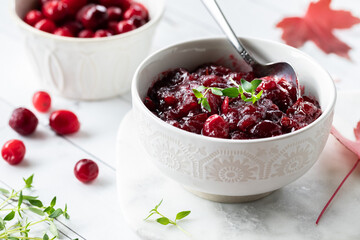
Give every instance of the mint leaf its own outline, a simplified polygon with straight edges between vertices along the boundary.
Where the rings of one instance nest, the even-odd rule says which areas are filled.
[[[5,230],[5,224],[4,220],[0,217],[0,230],[1,232],[4,228]]]
[[[2,188],[0,188],[0,192],[4,194],[9,194],[11,193],[7,190]]]
[[[202,98],[201,103],[206,110],[210,112],[211,112],[211,108],[207,99],[206,98]]]
[[[183,212],[179,212],[176,216],[176,220],[179,220],[184,218],[190,214],[192,212],[190,211],[181,211]]]
[[[200,98],[200,100],[203,96],[203,94],[199,91],[196,89],[192,89],[193,92],[196,98]]]
[[[25,184],[25,188],[31,188],[32,186],[34,174],[29,177],[30,178],[24,179]]]
[[[164,217],[156,219],[157,222],[163,225],[167,225],[171,222],[170,221],[168,218]]]
[[[213,87],[212,89],[211,87],[211,92],[215,95],[222,96],[223,94],[222,89]]]
[[[262,80],[258,79],[256,79],[251,82],[251,83],[253,91],[255,91],[260,84],[261,84]]]
[[[232,88],[227,88],[222,90],[223,95],[226,96],[230,97],[231,98],[235,98],[239,96],[239,93],[238,88],[234,87]]]
[[[50,205],[52,207],[54,207],[56,204],[56,197],[54,197],[51,202]]]
[[[204,86],[198,86],[200,87],[196,88],[197,91],[202,92],[207,88]]]
[[[26,200],[35,200],[39,197],[36,196],[33,196],[23,195],[23,199]]]
[[[45,233],[43,237],[43,240],[49,240],[49,238],[47,234]]]
[[[43,211],[40,209],[32,207],[29,207],[29,210],[33,212],[38,215],[43,216],[45,215]]]
[[[43,203],[39,200],[28,200],[28,202],[32,205],[40,208],[43,207]]]
[[[59,237],[58,229],[57,228],[55,224],[51,221],[50,222],[49,230],[55,237]]]
[[[22,191],[20,191],[20,195],[18,201],[18,208],[20,208],[22,204],[23,200],[23,196]]]
[[[15,216],[15,211],[11,211],[10,213],[5,216],[4,221],[11,221]]]
[[[49,215],[49,218],[56,218],[63,214],[63,213],[62,209],[58,208],[58,209],[53,212],[53,213]]]
[[[243,90],[245,90],[247,92],[251,93],[253,89],[253,88],[252,84],[247,81],[243,79],[241,79],[241,82]]]

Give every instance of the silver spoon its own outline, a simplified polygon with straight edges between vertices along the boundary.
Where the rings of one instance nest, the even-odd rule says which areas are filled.
[[[257,78],[268,76],[272,76],[279,79],[284,78],[289,82],[293,84],[296,89],[297,93],[297,98],[301,97],[300,96],[300,90],[297,76],[293,68],[289,63],[283,62],[272,63],[264,64],[259,63],[245,48],[241,42],[236,36],[225,17],[216,1],[217,0],[201,0],[206,7],[227,37],[228,40],[240,55],[246,63],[252,67],[254,74]]]

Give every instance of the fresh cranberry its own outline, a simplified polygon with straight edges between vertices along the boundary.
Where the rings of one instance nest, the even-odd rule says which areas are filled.
[[[226,96],[221,106],[221,110],[222,114],[226,114],[228,112],[229,106],[229,97]]]
[[[24,19],[25,22],[30,25],[33,26],[38,22],[43,19],[44,19],[44,17],[41,11],[37,10],[32,10],[30,11],[26,14],[26,15]]]
[[[94,32],[91,30],[86,29],[81,31],[80,31],[78,35],[79,38],[93,38],[94,36]]]
[[[23,159],[25,155],[26,149],[24,144],[22,141],[14,139],[15,140],[10,140],[6,142],[2,148],[1,152],[3,159],[9,163],[11,165],[16,165],[20,163]]]
[[[75,21],[69,21],[65,23],[62,27],[66,28],[70,31],[73,36],[77,36],[79,32],[83,29],[83,27],[79,22]]]
[[[97,164],[93,161],[89,159],[82,159],[76,163],[74,170],[74,173],[77,179],[82,182],[85,183],[87,183],[96,179],[99,173],[99,169]]]
[[[124,14],[124,19],[127,20],[132,18],[133,17],[137,16],[141,18],[142,19],[147,20],[148,18],[148,10],[140,3],[135,3],[131,4],[130,8],[125,11]]]
[[[46,19],[43,19],[36,23],[34,27],[42,31],[50,33],[54,32],[54,31],[56,28],[56,26],[54,22],[50,20]]]
[[[51,99],[50,95],[46,92],[42,91],[37,91],[33,96],[32,101],[34,106],[37,111],[42,112],[46,112],[50,109],[51,105]]]
[[[111,21],[119,21],[121,20],[122,12],[121,8],[117,7],[109,7],[107,10],[108,16],[108,20]]]
[[[281,134],[282,133],[281,128],[279,125],[268,120],[264,120],[256,125],[254,127],[251,131],[252,134],[258,138],[262,138],[276,136]]]
[[[59,27],[61,28],[57,28],[53,33],[55,35],[66,37],[73,37],[73,34],[72,33],[68,28],[64,27]]]
[[[146,20],[143,19],[137,16],[135,16],[131,18],[130,21],[132,21],[132,22],[136,27],[137,28],[141,27],[142,26],[146,23]]]
[[[119,34],[128,32],[133,30],[137,28],[136,27],[131,20],[123,20],[119,22],[117,26],[117,33]]]
[[[67,3],[68,9],[69,14],[73,15],[77,13],[81,8],[87,4],[87,0],[63,0],[61,1],[65,3],[66,5]]]
[[[116,21],[109,21],[107,25],[107,31],[108,29],[111,33],[113,35],[117,34],[117,28],[118,22]]]
[[[60,110],[53,112],[50,116],[49,123],[50,127],[58,134],[61,135],[70,134],[74,133],[78,131],[80,127],[80,124],[77,117],[73,112],[66,110]]]
[[[216,114],[213,115],[212,115],[205,121],[202,132],[204,134],[203,135],[212,137],[221,138],[228,138],[229,132],[229,128],[228,124],[223,118]]]
[[[113,35],[110,31],[101,29],[99,30],[97,30],[94,35],[94,38],[99,38],[112,36]]]
[[[119,7],[124,10],[128,9],[129,8],[131,4],[131,0],[99,0],[100,4],[101,4],[107,7],[115,6]]]
[[[10,127],[14,130],[21,135],[29,135],[33,133],[35,131],[38,124],[38,120],[36,116],[29,110],[25,108],[18,108],[13,111],[13,112],[10,118],[9,123]]]
[[[105,7],[101,5],[93,4],[89,4],[81,8],[77,14],[77,18],[79,22],[81,22],[84,27],[90,29],[95,29],[105,24],[108,18],[108,15]]]
[[[42,13],[43,11],[44,16],[50,20],[54,21],[54,22],[62,20],[66,17],[68,9],[66,4],[62,1],[53,0],[45,3],[42,8]]]

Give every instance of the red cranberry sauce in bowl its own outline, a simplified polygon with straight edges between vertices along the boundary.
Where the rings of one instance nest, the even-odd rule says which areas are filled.
[[[174,126],[187,131],[212,137],[230,139],[256,139],[276,136],[292,132],[307,126],[318,118],[322,113],[319,103],[314,97],[304,96],[297,99],[295,88],[284,79],[275,79],[270,76],[256,80],[252,72],[235,72],[228,68],[211,64],[199,66],[193,73],[181,68],[164,72],[149,90],[144,102],[147,108],[164,121]],[[247,91],[245,85],[250,86],[257,82],[252,92]],[[239,90],[238,96],[223,89],[230,89],[235,92],[238,88],[246,90]]]

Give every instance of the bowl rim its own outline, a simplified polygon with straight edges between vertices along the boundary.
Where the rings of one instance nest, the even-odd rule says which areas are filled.
[[[166,129],[180,135],[184,135],[189,138],[193,138],[198,140],[207,141],[214,143],[240,144],[246,144],[263,143],[286,139],[300,134],[311,129],[327,118],[333,113],[337,96],[337,92],[335,84],[330,74],[318,63],[309,55],[300,50],[285,44],[271,40],[261,38],[249,37],[243,37],[237,36],[242,40],[259,42],[265,42],[276,45],[279,45],[283,47],[288,48],[298,53],[320,69],[324,71],[330,80],[329,85],[330,89],[329,96],[330,101],[328,106],[319,118],[305,127],[295,131],[277,136],[264,138],[252,139],[227,139],[204,136],[203,135],[190,132],[183,130],[169,124],[162,120],[150,111],[145,105],[140,97],[137,86],[140,71],[143,70],[149,61],[157,55],[168,50],[173,49],[182,45],[191,44],[200,44],[204,42],[219,41],[226,41],[225,37],[209,37],[193,39],[194,40],[183,41],[169,45],[158,50],[146,57],[138,67],[133,77],[132,86],[131,88],[133,104],[136,102],[140,103],[141,110],[145,112],[145,114],[151,118]]]
[[[154,25],[159,22],[164,13],[165,7],[165,0],[155,0],[159,3],[158,6],[158,11],[156,15],[150,19],[150,21],[138,28],[128,32],[120,34],[107,37],[97,38],[87,38],[69,37],[65,37],[56,35],[42,31],[26,23],[16,12],[16,0],[13,0],[10,6],[11,15],[19,26],[34,34],[42,37],[51,39],[64,42],[81,43],[96,43],[116,40],[130,37],[148,29]]]

